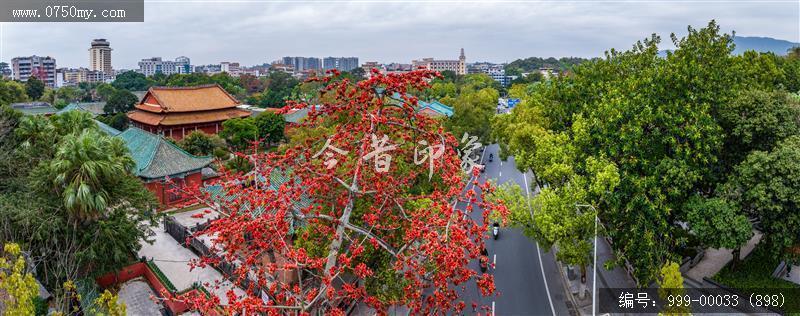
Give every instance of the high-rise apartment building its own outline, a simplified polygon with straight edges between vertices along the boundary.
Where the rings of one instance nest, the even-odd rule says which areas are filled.
[[[138,63],[139,67],[139,72],[147,76],[151,76],[160,73],[167,75],[186,73],[190,72],[191,68],[188,57],[180,56],[174,61],[164,60],[160,57],[155,57],[143,59]]]
[[[322,70],[322,63],[320,59],[315,57],[283,57],[282,62],[286,65],[291,65],[294,69],[295,72],[302,72],[310,70]]]
[[[452,71],[459,75],[464,75],[467,73],[466,68],[466,60],[463,47],[461,48],[460,55],[458,60],[439,60],[432,58],[424,58],[420,60],[413,60],[412,63],[413,68],[416,69],[422,68],[441,72],[442,71]]]
[[[44,82],[48,87],[56,87],[56,60],[50,56],[44,57],[33,55],[35,56],[23,57],[17,57],[12,59],[13,76],[15,80],[26,81],[32,76],[36,77]]]
[[[358,57],[325,57],[323,61],[324,70],[336,69],[340,71],[350,71],[354,69],[359,67]]]
[[[111,60],[111,54],[112,50],[110,47],[110,43],[105,39],[94,39],[91,43],[91,47],[88,49],[89,53],[89,69],[93,71],[99,71],[109,75],[113,75],[113,72]]]

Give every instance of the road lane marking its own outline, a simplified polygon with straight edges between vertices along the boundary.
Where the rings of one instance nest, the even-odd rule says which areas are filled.
[[[546,278],[546,275],[543,266],[542,258],[541,257],[541,252],[538,243],[534,240],[540,265],[540,267],[548,299],[552,314],[556,316],[552,300]],[[530,195],[526,173],[523,173],[524,181],[525,182],[526,194],[528,198],[528,203],[529,203]],[[529,204],[529,210],[531,214],[531,218],[533,221],[533,214]]]
[[[495,314],[495,301],[492,301],[492,316],[496,315]]]
[[[496,270],[496,254],[494,254],[493,257],[493,267],[494,265]]]
[[[502,177],[502,171],[499,171],[499,177]]]

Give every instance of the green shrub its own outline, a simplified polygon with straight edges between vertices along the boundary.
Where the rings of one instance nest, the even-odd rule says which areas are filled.
[[[176,287],[172,284],[172,283],[156,265],[151,261],[146,261],[147,265],[150,269],[158,278],[170,293],[176,293],[177,291]]]
[[[800,288],[800,285],[785,280],[772,277],[772,273],[777,267],[780,261],[770,256],[769,250],[762,245],[758,245],[746,258],[739,263],[735,270],[732,270],[730,263],[726,266],[711,279],[726,286],[737,290],[744,294],[749,296],[750,293],[761,294],[776,294],[776,289],[781,289]],[[786,300],[783,310],[791,310],[795,311],[800,310],[800,300]]]

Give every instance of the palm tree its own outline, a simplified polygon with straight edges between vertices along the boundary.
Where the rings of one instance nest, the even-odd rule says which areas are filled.
[[[66,135],[72,133],[79,133],[84,130],[97,128],[97,125],[91,113],[84,111],[73,110],[71,111],[67,111],[51,117],[52,124],[55,128],[57,133],[60,135]]]
[[[50,181],[63,199],[64,205],[73,223],[77,223],[95,220],[103,216],[110,205],[108,188],[113,188],[135,165],[133,159],[127,153],[127,149],[121,139],[109,137],[94,129],[86,129],[79,133],[66,134],[59,144],[58,149],[48,167]]]
[[[21,149],[28,150],[31,154],[28,156],[33,157],[47,158],[51,156],[53,146],[58,136],[53,126],[46,117],[40,116],[25,116],[21,118],[19,125],[15,130],[15,134],[21,141],[20,145]]]

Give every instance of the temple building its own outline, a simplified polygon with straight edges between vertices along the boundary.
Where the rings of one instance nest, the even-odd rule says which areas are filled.
[[[438,101],[435,100],[431,102],[418,101],[417,112],[426,115],[430,117],[434,117],[438,118],[443,117],[452,117],[454,113],[454,109]]]
[[[189,87],[151,87],[147,92],[140,103],[135,105],[135,110],[127,113],[132,125],[145,131],[179,140],[193,131],[201,130],[209,134],[215,134],[222,130],[222,123],[228,119],[249,117],[250,112],[236,107],[241,103],[217,84]]]
[[[115,135],[124,140],[136,165],[134,172],[144,183],[145,187],[155,195],[163,208],[169,208],[186,201],[190,197],[182,192],[184,188],[201,186],[206,178],[216,176],[209,167],[213,159],[209,157],[198,157],[188,153],[162,137],[137,128],[133,127]],[[106,133],[110,133],[101,127]]]

